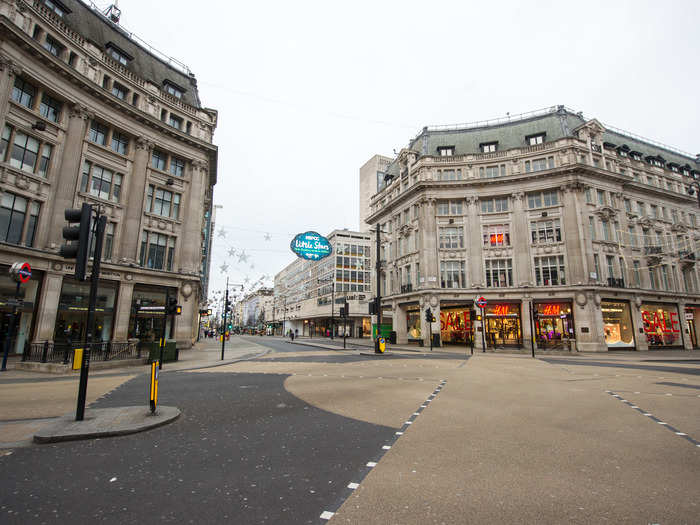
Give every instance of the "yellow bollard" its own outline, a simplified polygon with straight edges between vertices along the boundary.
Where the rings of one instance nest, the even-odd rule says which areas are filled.
[[[72,368],[74,370],[80,370],[81,368],[82,362],[83,348],[76,348],[74,350]]]
[[[154,415],[156,410],[157,405],[158,389],[158,362],[157,360],[151,363],[151,369],[150,392],[150,405],[151,411]]]

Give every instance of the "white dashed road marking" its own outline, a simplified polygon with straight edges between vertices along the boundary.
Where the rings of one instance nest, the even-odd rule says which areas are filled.
[[[658,424],[663,426],[671,431],[676,435],[679,436],[700,448],[700,443],[685,433],[680,431],[667,423],[655,417],[652,413],[646,412],[638,406],[631,403],[612,391],[606,390],[605,392],[609,394],[612,397],[616,397],[620,401],[641,414],[653,420]],[[671,396],[673,395],[667,392],[666,396]]]
[[[353,490],[357,489],[359,486],[359,484],[357,483],[351,482],[353,483],[349,483],[347,487]]]
[[[378,464],[375,462],[369,462],[365,465],[368,467],[372,468],[376,466]]]
[[[325,511],[320,515],[320,518],[325,520],[329,520],[333,517],[334,513],[333,512]]]

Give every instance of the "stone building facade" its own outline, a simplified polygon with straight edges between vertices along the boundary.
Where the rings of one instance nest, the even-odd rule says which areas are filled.
[[[391,163],[386,182],[366,204],[368,225],[380,224],[383,232],[381,251],[383,304],[401,343],[427,341],[430,333],[439,334],[442,344],[473,345],[478,349],[518,348],[529,350],[534,339],[539,349],[554,348],[587,351],[618,349],[694,348],[700,346],[696,329],[700,320],[700,292],[697,267],[698,201],[688,188],[698,189],[699,166],[697,157],[605,125],[560,106],[516,117],[449,128],[424,128]],[[428,306],[437,319],[430,327],[424,319]],[[481,296],[487,301],[483,310],[475,304]]]
[[[167,296],[177,297],[183,314],[167,324],[167,338],[176,339],[179,347],[189,347],[197,335],[199,305],[204,299],[209,260],[212,194],[217,174],[217,148],[212,143],[218,113],[201,105],[194,76],[186,67],[137,42],[115,22],[77,0],[0,1],[0,129],[0,308],[7,314],[7,299],[15,293],[6,271],[14,261],[28,261],[34,270],[31,282],[21,288],[21,315],[11,351],[20,353],[25,342],[80,340],[85,332],[89,283],[73,280],[74,265],[59,256],[65,208],[79,208],[82,202],[99,205],[108,219],[97,308],[97,334],[102,340],[123,341],[133,337],[146,341],[157,338],[166,319],[142,307],[164,305]],[[3,315],[0,333],[5,333],[11,316]]]
[[[321,261],[296,259],[274,277],[274,316],[275,334],[286,334],[290,329],[303,336],[320,337],[333,332],[334,336],[369,337],[371,333],[369,306],[373,288],[371,284],[370,234],[345,230],[334,230],[327,237],[333,249],[332,254]],[[340,319],[340,308],[346,301],[349,306],[349,314],[346,320]]]

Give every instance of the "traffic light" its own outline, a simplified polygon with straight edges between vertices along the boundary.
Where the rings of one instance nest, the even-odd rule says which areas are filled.
[[[345,307],[340,307],[340,311],[339,314],[341,318],[346,316]]]
[[[344,317],[350,316],[349,315],[350,311],[348,302],[345,302],[344,305],[344,314],[341,315]]]
[[[425,312],[425,320],[430,323],[434,321],[434,319],[431,308],[429,307],[428,307]]]
[[[89,204],[83,203],[81,209],[65,209],[65,219],[69,224],[78,223],[78,226],[67,226],[63,228],[62,235],[66,241],[71,241],[70,243],[61,245],[59,252],[61,256],[67,259],[75,259],[75,278],[80,281],[84,281],[89,257],[90,232],[92,209]]]
[[[168,297],[165,310],[166,315],[178,315],[181,311],[181,307],[177,305],[177,297]]]
[[[373,299],[368,302],[369,307],[369,314],[371,315],[375,315],[379,312],[378,311],[376,303],[376,299]]]
[[[539,317],[539,312],[536,310],[534,310],[533,313],[533,319],[536,323],[538,321]]]
[[[472,321],[476,320],[476,311],[474,310],[470,310],[470,320]]]
[[[231,302],[230,300],[226,300],[225,309],[226,313],[230,313],[232,310]]]

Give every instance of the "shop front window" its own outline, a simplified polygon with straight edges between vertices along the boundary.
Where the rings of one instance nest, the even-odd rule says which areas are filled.
[[[572,306],[570,302],[562,302],[560,303],[541,303],[535,305],[535,310],[537,314],[537,318],[535,322],[535,328],[537,336],[537,345],[552,346],[567,345],[569,340],[575,339],[575,331],[574,327]]]
[[[521,318],[520,313],[520,304],[512,303],[488,304],[485,308],[486,333],[485,333],[487,346],[522,346]]]
[[[443,343],[468,344],[472,343],[473,331],[473,326],[470,317],[470,308],[465,306],[463,307],[447,307],[441,306],[440,316],[441,340]]]
[[[161,287],[155,288],[144,286],[135,286],[132,297],[132,307],[129,325],[129,338],[139,339],[139,344],[152,343],[158,341],[163,336],[167,339],[171,338],[172,324],[167,322],[164,310],[168,293],[176,298],[176,290],[172,290]]]
[[[604,337],[608,348],[630,348],[635,346],[633,328],[631,319],[630,306],[628,302],[602,301],[601,306],[604,328]]]
[[[409,340],[418,340],[422,338],[421,329],[421,312],[419,307],[408,309],[406,314],[407,324],[407,336]]]
[[[59,301],[54,340],[63,343],[70,341],[75,342],[83,341],[86,335],[89,298],[90,284],[64,278]],[[115,301],[118,289],[117,283],[106,281],[99,281],[97,299],[95,307],[95,330],[93,334],[93,341],[109,341],[112,334]]]
[[[649,303],[640,305],[643,328],[649,347],[674,346],[682,346],[681,331],[681,323],[676,305],[662,304],[654,304]]]

